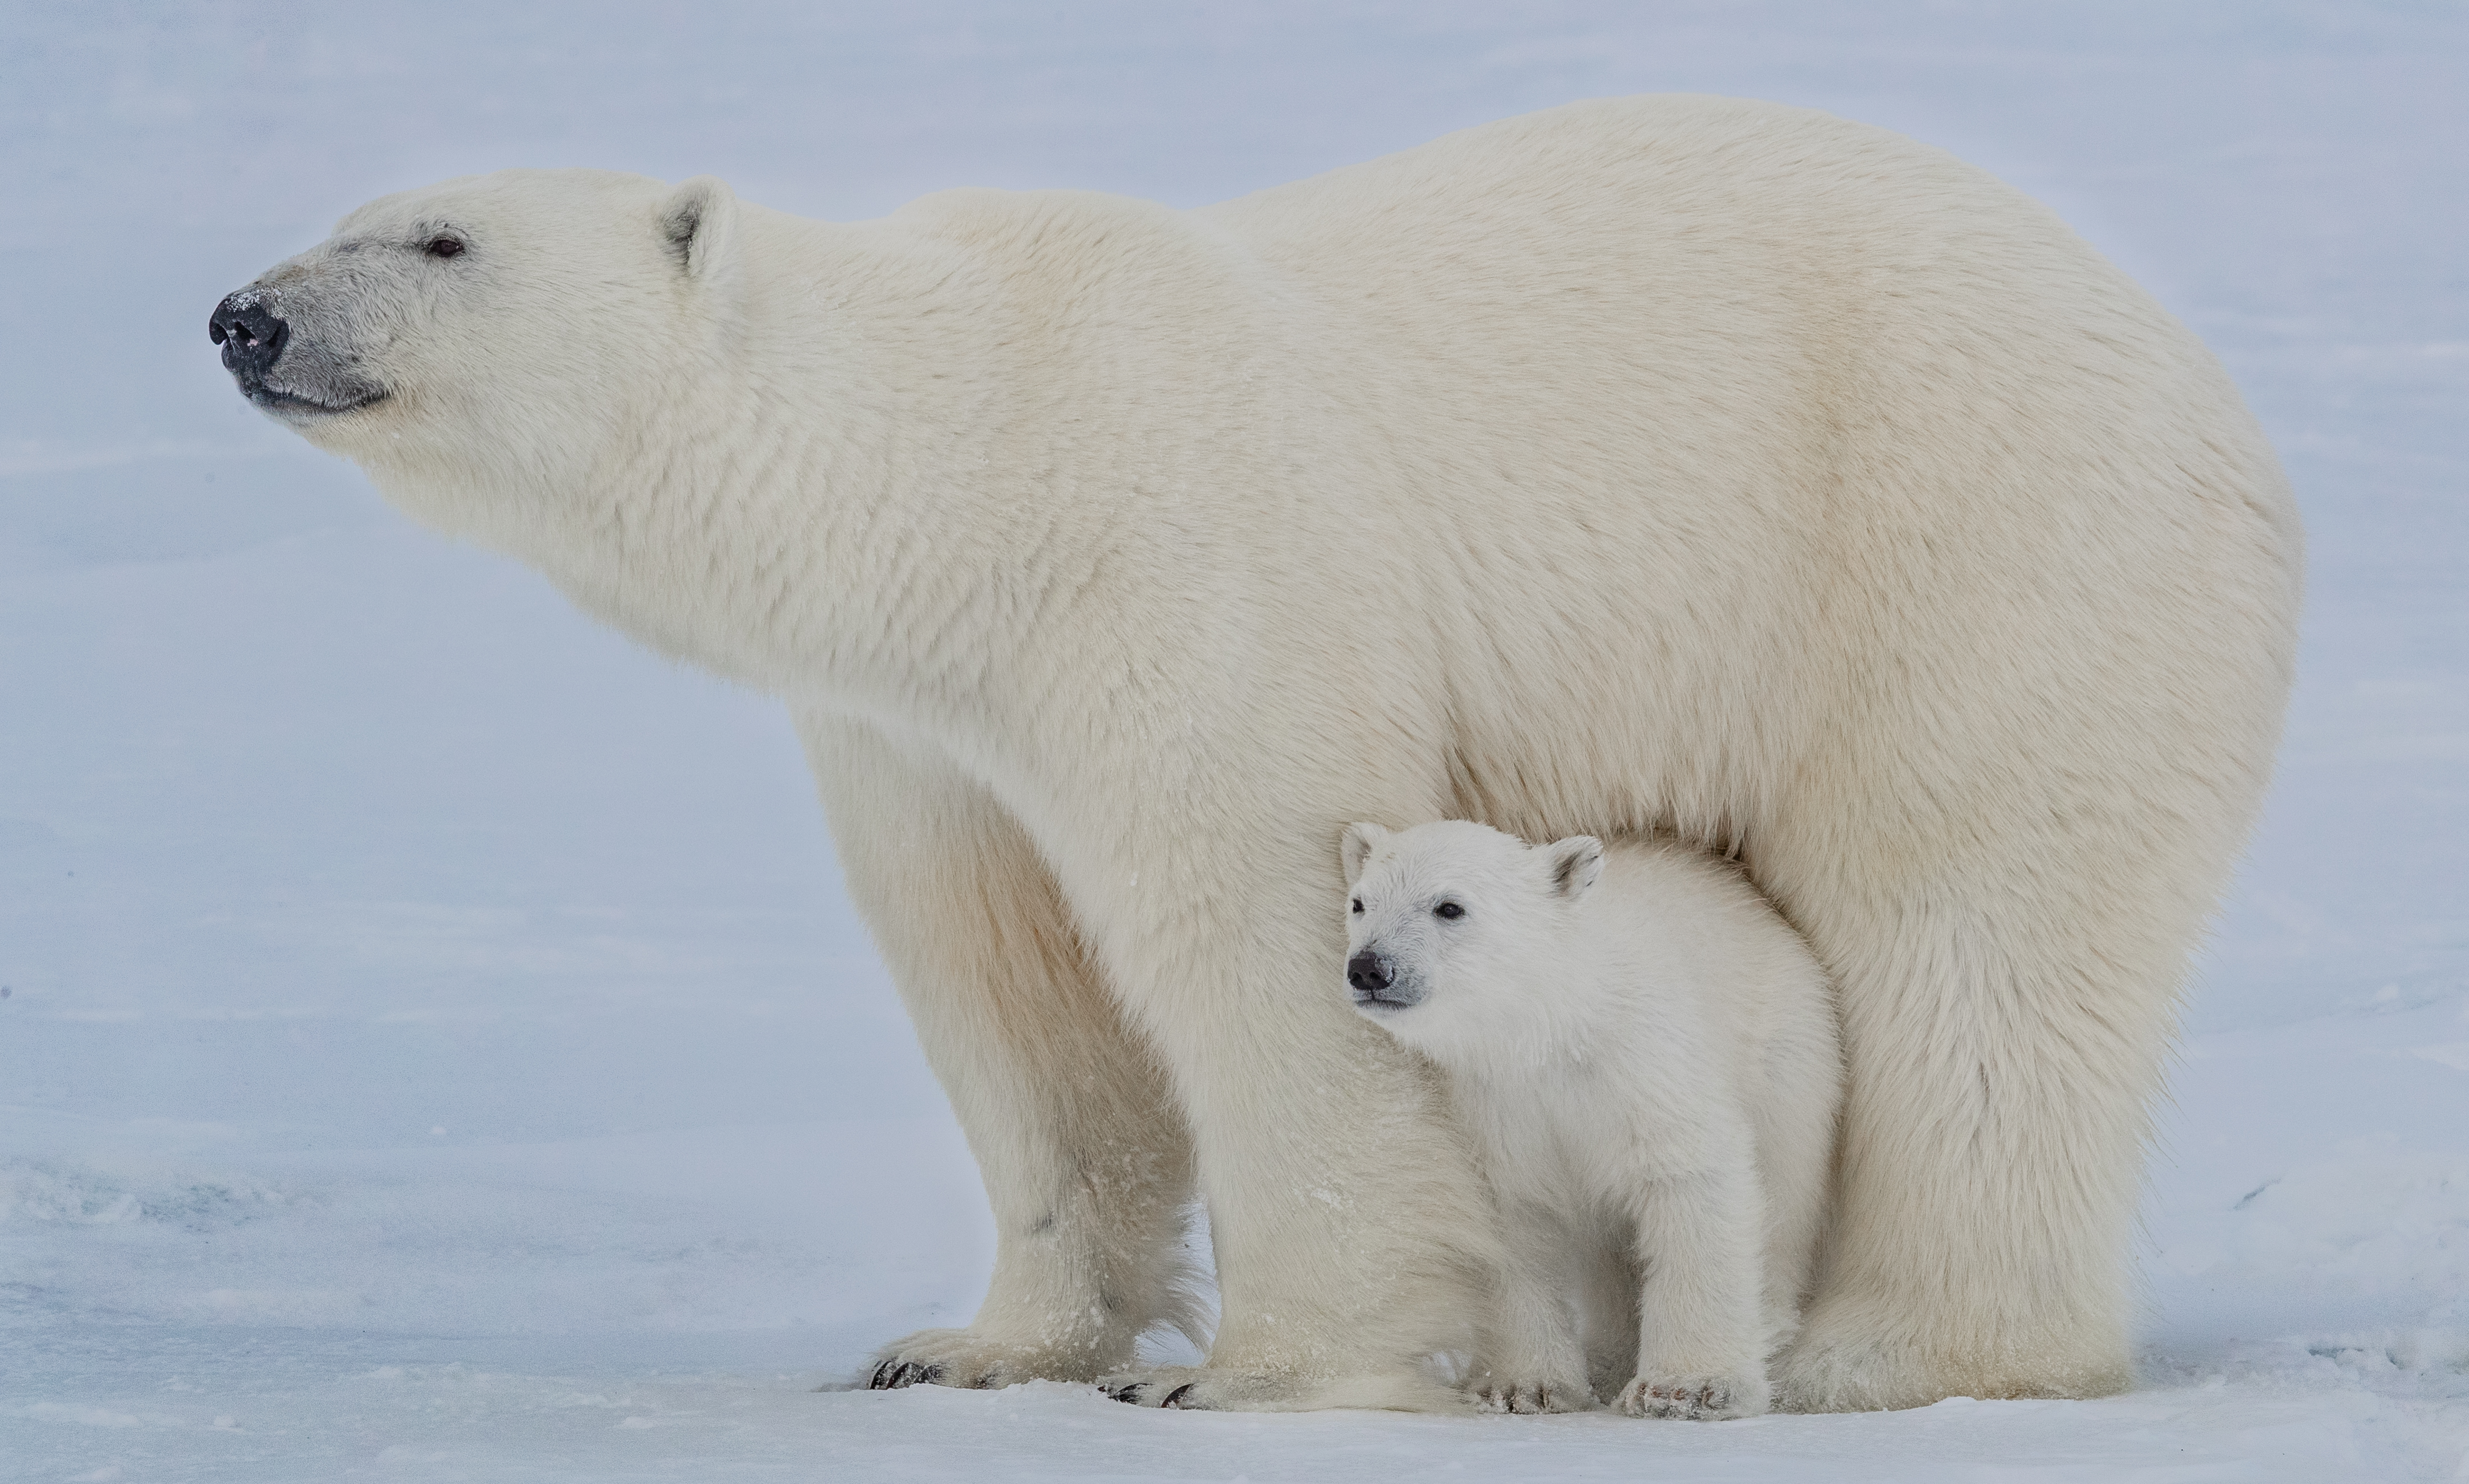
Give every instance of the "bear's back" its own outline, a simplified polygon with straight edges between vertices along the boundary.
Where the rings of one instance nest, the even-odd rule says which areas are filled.
[[[1889,131],[1811,110],[1747,100],[1674,95],[1591,101],[1470,128],[1405,151],[1240,197],[1197,213],[1332,301],[1468,346],[1489,332],[1526,333],[1538,316],[1636,336],[1645,326],[1703,327],[1733,352],[1759,352],[1745,329],[1790,326],[1818,361],[1899,316],[1939,322],[1974,298],[2002,299],[2001,316],[2024,302],[2065,318],[2107,300],[2140,323],[2157,313],[2145,297],[2037,201],[1948,153]],[[1922,290],[1931,302],[1902,302]]]

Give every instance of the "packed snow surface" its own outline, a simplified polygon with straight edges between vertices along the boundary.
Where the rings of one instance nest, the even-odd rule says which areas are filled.
[[[1393,1479],[2373,1480],[2469,1477],[2469,12],[2456,6],[2137,3],[2061,6],[439,6],[15,4],[0,12],[0,283],[12,350],[0,365],[0,1477],[47,1480]],[[920,1325],[966,1322],[992,1242],[972,1164],[839,884],[788,725],[776,707],[630,649],[510,564],[427,537],[233,394],[202,332],[214,301],[377,193],[514,163],[719,174],[762,203],[847,220],[949,184],[1094,187],[1192,206],[1576,97],[1669,89],[1754,95],[1822,107],[1938,142],[2043,197],[2207,337],[2245,387],[2290,465],[2314,540],[2308,635],[2279,786],[2197,985],[2150,1187],[2142,1384],[2100,1403],[1951,1402],[1908,1413],[1732,1422],[1147,1413],[1051,1383],[998,1393],[838,1391],[871,1347]]]

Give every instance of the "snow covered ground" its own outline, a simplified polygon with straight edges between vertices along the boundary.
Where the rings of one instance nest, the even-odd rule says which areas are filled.
[[[971,1478],[2407,1479],[2469,1477],[2469,12],[2454,5],[1296,6],[595,6],[57,5],[17,0],[0,27],[0,1477],[52,1480]],[[1827,106],[1948,146],[2047,199],[2207,336],[2247,388],[2296,479],[2316,543],[2309,636],[2279,789],[2197,988],[2148,1206],[2146,1365],[2139,1390],[2103,1403],[1950,1403],[1912,1413],[1684,1426],[1578,1418],[1239,1417],[1135,1411],[1075,1387],[819,1393],[881,1340],[972,1308],[992,1248],[973,1169],[839,886],[788,726],[769,704],[628,649],[519,569],[414,531],[358,480],[242,406],[202,335],[212,303],[369,195],[516,162],[719,174],[769,205],[858,218],[943,184],[1082,185],[1194,205],[1573,97],[1678,88]]]

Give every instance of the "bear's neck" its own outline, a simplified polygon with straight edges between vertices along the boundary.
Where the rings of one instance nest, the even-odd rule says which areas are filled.
[[[603,459],[573,507],[596,512],[586,532],[559,531],[525,554],[585,609],[665,653],[785,698],[933,732],[1002,732],[1021,687],[1038,679],[1027,647],[1046,658],[1105,641],[1099,631],[1062,640],[1073,600],[1107,558],[1106,513],[1082,499],[1059,499],[1022,471],[1062,473],[1050,453],[1020,445],[1042,423],[1026,412],[1005,287],[975,257],[949,243],[874,223],[847,227],[750,211],[743,239],[749,267],[741,322],[692,377],[679,377],[641,434]]]
[[[1361,518],[1301,475],[1361,453],[1319,434],[1327,389],[1301,376],[1293,322],[1272,271],[1210,224],[1152,204],[1070,193],[954,193],[872,223],[831,225],[745,207],[735,317],[701,345],[653,348],[659,369],[611,368],[631,402],[592,407],[591,453],[548,487],[516,468],[504,488],[409,490],[402,502],[472,512],[464,533],[537,566],[583,608],[659,650],[813,710],[858,716],[935,745],[1025,800],[1065,777],[1105,765],[1091,742],[1090,696],[1141,729],[1127,743],[1188,777],[1213,736],[1256,730],[1259,694],[1282,679],[1254,662],[1266,621],[1345,632],[1346,545]],[[1273,442],[1282,452],[1271,477],[1253,467],[1252,452]]]

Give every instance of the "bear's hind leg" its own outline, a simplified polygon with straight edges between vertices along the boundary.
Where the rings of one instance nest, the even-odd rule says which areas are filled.
[[[2076,902],[2063,923],[2005,908],[2021,894],[1990,904],[1922,898],[1881,915],[1904,935],[1889,954],[1841,953],[1847,1077],[1838,1195],[1815,1298],[1777,1371],[1786,1404],[1804,1411],[1922,1406],[1943,1398],[2094,1397],[2122,1390],[2133,1380],[2126,1326],[2129,1247],[2149,1100],[2158,1083],[2178,935],[2192,927]],[[2144,882],[2145,900],[2168,902],[2166,886]],[[2034,865],[2052,876],[2051,852]]]

